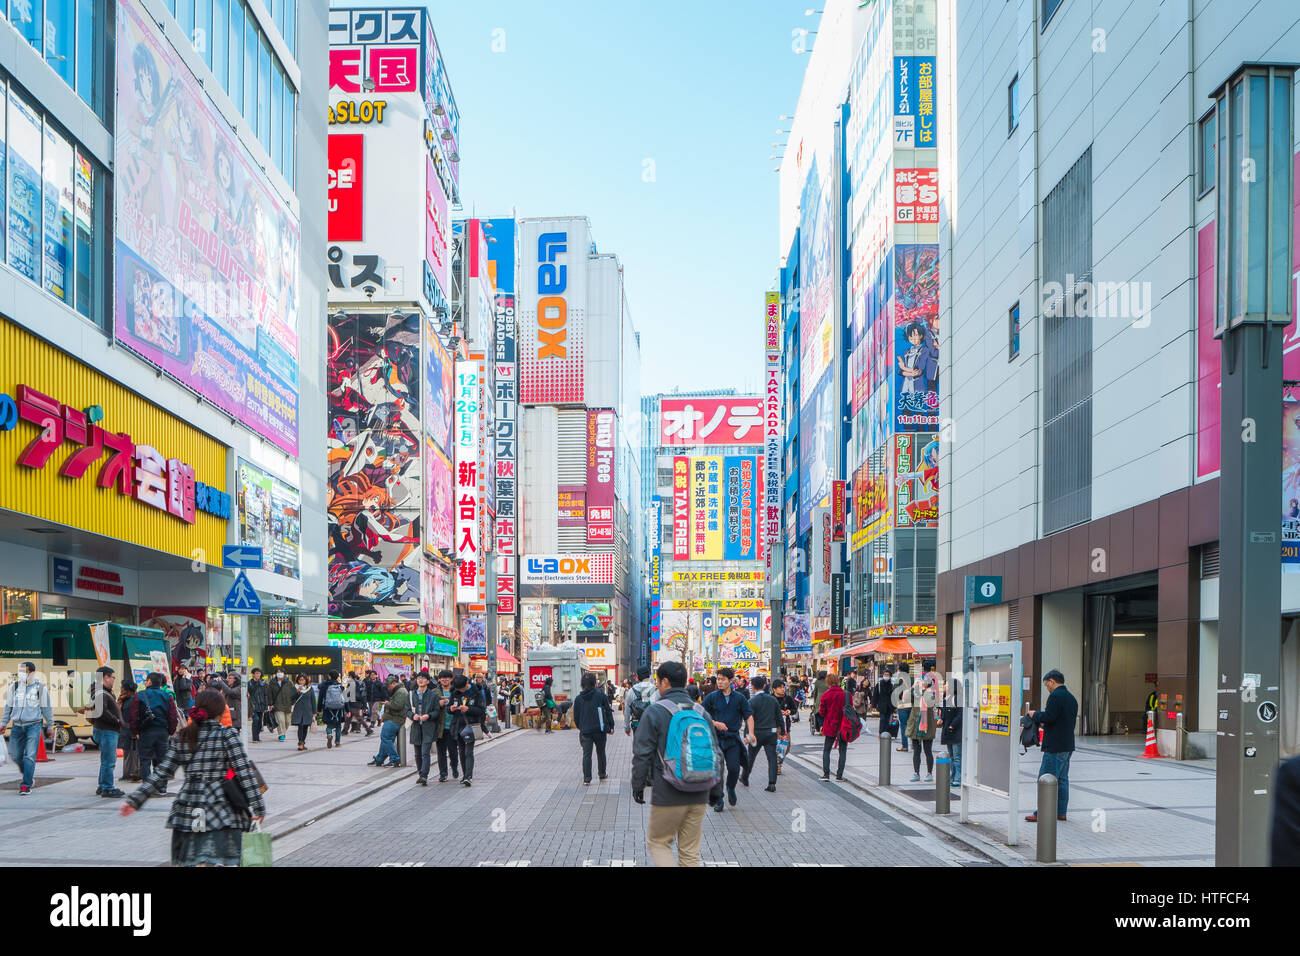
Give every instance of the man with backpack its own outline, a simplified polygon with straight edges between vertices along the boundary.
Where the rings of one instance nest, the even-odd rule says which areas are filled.
[[[767,691],[766,679],[760,675],[751,679],[753,693],[749,700],[749,705],[753,714],[753,725],[756,743],[750,745],[747,756],[747,766],[739,780],[747,788],[755,757],[761,747],[766,752],[768,764],[768,779],[767,792],[775,792],[778,771],[777,742],[786,738],[782,700]]]
[[[720,668],[718,676],[718,688],[704,699],[702,705],[708,713],[719,736],[719,741],[727,768],[725,785],[727,801],[734,807],[737,802],[736,784],[740,776],[741,752],[746,741],[751,745],[756,743],[753,712],[747,699],[732,690],[731,682],[735,672],[730,668]],[[724,811],[723,788],[721,782],[714,789],[712,797],[715,813]]]
[[[142,779],[148,779],[154,764],[162,761],[166,754],[168,740],[176,731],[179,721],[179,716],[174,699],[165,692],[163,674],[156,672],[148,674],[147,686],[133,697],[126,716],[132,735],[136,739]],[[165,788],[158,793],[166,794]]]
[[[659,699],[642,714],[634,740],[632,779],[633,799],[639,804],[645,804],[644,789],[651,786],[651,809],[646,844],[653,864],[658,867],[702,866],[699,850],[706,804],[713,785],[721,776],[721,751],[717,737],[700,704],[693,703],[685,691],[687,672],[679,661],[663,661],[656,672]],[[674,840],[678,849],[676,859],[673,852]]]
[[[656,682],[650,679],[650,668],[642,665],[637,672],[637,682],[630,688],[625,697],[624,715],[626,735],[631,736],[635,730],[639,721],[651,703],[657,700],[660,693]]]

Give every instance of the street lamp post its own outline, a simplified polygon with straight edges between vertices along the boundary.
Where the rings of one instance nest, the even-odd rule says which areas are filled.
[[[1282,340],[1292,312],[1292,95],[1295,65],[1244,64],[1215,93],[1216,169],[1215,337],[1221,340],[1221,422],[1219,642],[1217,697],[1216,864],[1220,866],[1267,866],[1268,829],[1275,772],[1279,757],[1278,707],[1281,664],[1281,552],[1280,548]]]

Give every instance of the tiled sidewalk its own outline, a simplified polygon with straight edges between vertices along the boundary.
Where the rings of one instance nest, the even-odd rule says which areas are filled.
[[[1142,737],[1081,739],[1071,762],[1069,820],[1058,824],[1057,862],[1078,865],[1132,865],[1199,866],[1214,864],[1215,773],[1213,760],[1176,762],[1170,759],[1141,759]],[[945,833],[975,843],[1005,862],[1034,862],[1036,851],[1036,826],[1022,819],[1035,808],[1041,751],[1035,748],[1020,758],[1019,846],[1007,848],[1009,799],[983,790],[971,790],[970,824],[961,824],[958,792],[953,792],[950,815],[942,818],[934,813],[935,784],[911,783],[912,757],[891,748],[891,787],[878,787],[879,746],[875,718],[865,721],[863,736],[849,747],[845,778],[899,809],[917,815]],[[822,740],[811,735],[806,718],[794,727],[792,750],[794,757],[821,769]],[[945,754],[945,748],[935,743],[935,757]],[[831,771],[835,770],[838,753],[832,752]]]
[[[0,770],[0,865],[156,865],[167,862],[170,852],[170,833],[163,826],[171,806],[169,797],[153,798],[133,817],[120,818],[121,800],[95,797],[99,754],[90,748],[81,753],[56,753],[52,762],[37,764],[35,787],[30,795],[20,798],[15,787],[19,774],[10,760]],[[379,736],[345,735],[341,747],[327,750],[322,729],[314,726],[306,752],[296,751],[296,736],[291,733],[283,743],[265,733],[260,743],[250,745],[251,756],[268,783],[266,825],[277,839],[389,785],[414,777],[413,765],[396,769],[379,769],[365,765],[379,750]],[[503,727],[504,733],[478,745],[482,750],[493,748],[497,740],[521,731]],[[119,786],[128,793],[139,785],[120,781]],[[180,787],[180,780],[173,780],[169,787],[173,795]]]

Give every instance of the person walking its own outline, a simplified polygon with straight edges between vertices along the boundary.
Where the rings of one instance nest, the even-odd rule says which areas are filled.
[[[748,700],[731,689],[734,672],[731,668],[720,668],[718,675],[718,689],[703,699],[702,706],[713,722],[727,769],[725,781],[726,798],[733,807],[737,802],[736,784],[740,776],[741,750],[745,743],[755,744],[753,713]],[[719,813],[724,810],[722,781],[711,792],[714,810]]]
[[[878,734],[887,734],[892,738],[896,736],[896,708],[894,694],[895,683],[892,668],[886,666],[882,671],[878,680],[872,689],[873,704],[879,715]]]
[[[379,678],[375,670],[368,670],[364,681],[371,725],[381,722],[380,714],[382,709],[382,704],[387,700],[389,695],[387,683]]]
[[[326,730],[327,749],[340,746],[342,729],[347,713],[344,687],[339,678],[338,672],[332,670],[327,673],[326,679],[318,688],[318,708]]]
[[[902,662],[899,666],[895,684],[895,695],[900,702],[897,712],[898,719],[899,741],[898,752],[907,752],[909,748],[907,740],[907,729],[909,725],[912,679],[908,663]]]
[[[397,675],[392,673],[386,680],[385,693],[387,697],[383,706],[383,720],[379,753],[373,758],[369,765],[377,767],[385,766],[396,767],[400,765],[400,759],[395,743],[398,734],[404,725],[407,717],[408,694]]]
[[[493,703],[493,692],[491,686],[487,684],[484,674],[475,674],[473,680],[473,689],[479,693],[482,699],[484,710],[484,714],[480,721],[480,727],[484,740],[490,740],[491,736],[487,726],[487,714],[490,710],[494,710]]]
[[[252,742],[260,742],[260,735],[269,707],[267,695],[267,686],[261,669],[256,667],[251,670],[250,678],[246,686]]]
[[[268,702],[273,712],[279,733],[278,740],[283,742],[291,722],[292,711],[298,693],[292,682],[287,681],[282,670],[277,670],[273,679],[268,683],[267,694]]]
[[[436,745],[440,776],[439,782],[445,782],[448,778],[448,765],[449,761],[452,778],[459,779],[459,751],[454,737],[451,731],[453,713],[450,709],[452,694],[452,672],[446,668],[439,672],[435,689],[437,714],[433,738]]]
[[[827,671],[822,670],[817,673],[817,677],[813,686],[811,703],[812,709],[812,719],[810,723],[810,732],[815,735],[821,732],[820,705],[821,696],[829,685]]]
[[[951,763],[951,786],[958,787],[961,783],[963,718],[962,713],[961,682],[959,678],[954,678],[948,688],[940,714],[939,724],[941,729],[940,743],[945,746]]]
[[[638,722],[648,707],[654,702],[658,693],[656,681],[650,680],[650,667],[641,665],[637,672],[637,682],[630,684],[624,695],[624,727],[626,736],[631,736],[634,732]]]
[[[440,696],[430,684],[430,676],[425,669],[416,675],[417,689],[409,694],[409,705],[412,724],[410,742],[415,754],[417,773],[417,784],[427,786],[431,760],[430,752],[442,723],[443,713],[439,701]]]
[[[122,714],[114,693],[115,673],[113,668],[106,665],[98,668],[99,682],[91,687],[89,706],[81,711],[88,717],[92,730],[92,738],[99,751],[99,771],[96,795],[103,797],[122,797],[125,793],[116,787],[115,779],[118,743],[123,727]]]
[[[182,664],[177,667],[172,685],[176,700],[178,711],[183,718],[193,706],[193,699],[195,691],[195,686],[189,675],[187,667]]]
[[[137,691],[137,685],[129,679],[124,679],[121,684],[121,693],[118,699],[119,710],[123,716],[123,724],[119,737],[119,745],[123,751],[122,771],[119,780],[137,782],[141,781],[139,755],[136,740],[131,733],[125,716],[133,702]]]
[[[615,726],[612,708],[608,696],[598,687],[595,673],[584,672],[581,681],[582,689],[573,703],[574,721],[578,729],[582,755],[583,786],[590,785],[592,777],[592,749],[596,750],[599,781],[607,780],[606,740],[614,731]]]
[[[779,764],[777,757],[777,742],[786,738],[782,701],[768,690],[766,678],[757,675],[750,681],[753,691],[748,701],[752,712],[755,742],[749,746],[747,766],[739,781],[747,787],[755,758],[760,748],[766,753],[768,768],[767,792],[775,792]]]
[[[828,676],[826,689],[821,693],[816,714],[820,718],[823,740],[823,769],[822,780],[830,780],[830,755],[834,746],[838,743],[839,751],[836,779],[842,781],[847,753],[847,743],[843,736],[843,714],[847,698],[841,686],[840,675],[833,673]]]
[[[125,799],[120,813],[125,818],[136,812],[150,797],[167,793],[167,782],[180,770],[185,770],[184,779],[170,812],[165,826],[172,831],[171,862],[173,866],[239,866],[242,847],[242,834],[264,819],[265,809],[260,782],[236,731],[221,724],[219,715],[227,706],[223,692],[205,689],[196,696],[189,724],[172,740],[162,760],[146,775],[142,786]],[[242,799],[234,803],[226,794],[222,784],[230,771]]]
[[[179,722],[179,715],[174,699],[164,692],[164,676],[156,671],[148,675],[146,687],[137,693],[133,701],[133,705],[126,717],[132,733],[136,739],[140,758],[141,777],[147,780],[155,764],[163,760],[166,754],[169,738],[176,732]],[[160,793],[166,793],[164,780]]]
[[[297,729],[297,751],[304,751],[308,749],[306,742],[310,728],[315,722],[318,708],[316,696],[306,675],[298,674],[295,680],[295,689],[291,711],[291,722]]]
[[[553,678],[547,677],[541,690],[537,696],[540,718],[539,729],[543,729],[546,734],[552,733],[551,722],[556,705],[552,692]]]
[[[1058,783],[1057,817],[1061,822],[1067,819],[1070,759],[1075,749],[1074,730],[1078,712],[1078,700],[1066,689],[1064,676],[1060,670],[1052,669],[1042,678],[1049,693],[1044,709],[1038,711],[1030,710],[1027,715],[1044,728],[1041,748],[1043,752],[1038,777],[1048,773],[1056,776]],[[1038,823],[1038,813],[1044,808],[1039,808],[1025,818],[1027,822]]]
[[[771,681],[771,691],[780,704],[784,735],[781,739],[785,741],[788,749],[792,725],[798,718],[799,703],[785,680],[780,678]],[[783,760],[778,749],[777,775],[781,775]]]
[[[456,742],[460,764],[463,770],[462,786],[471,787],[474,768],[474,744],[477,738],[474,732],[478,727],[483,715],[484,706],[481,694],[473,688],[465,674],[459,674],[452,680],[452,701],[447,705],[453,714],[451,733]]]
[[[231,671],[226,676],[226,686],[221,688],[226,698],[228,711],[231,716],[231,725],[236,732],[241,731],[243,714],[241,686],[241,679],[238,673]]]
[[[349,708],[351,715],[351,729],[353,733],[358,733],[364,728],[367,737],[373,734],[373,725],[369,715],[369,703],[368,698],[369,688],[366,682],[358,677],[357,672],[353,671],[349,673]]]
[[[933,772],[934,760],[932,747],[936,733],[938,717],[936,710],[935,676],[927,671],[917,681],[910,690],[909,713],[907,736],[911,739],[913,771],[911,782],[921,781],[920,767],[921,755],[924,750],[927,770],[924,782],[933,782]]]
[[[18,792],[20,796],[29,795],[34,784],[35,767],[40,735],[52,733],[53,723],[51,703],[47,687],[36,676],[34,662],[23,662],[6,692],[2,716],[0,716],[0,737],[6,728],[10,728],[9,753],[16,765],[20,765],[22,777]]]
[[[685,691],[687,670],[680,662],[669,660],[660,664],[656,673],[659,701],[648,708],[640,721],[634,738],[631,783],[634,802],[645,805],[645,787],[651,787],[651,807],[647,835],[647,850],[655,867],[702,866],[700,847],[703,823],[710,794],[708,790],[688,791],[679,789],[665,778],[663,759],[668,746],[668,730],[676,712],[690,708],[703,715],[703,706],[692,701]],[[721,748],[711,723],[707,726],[715,755]]]

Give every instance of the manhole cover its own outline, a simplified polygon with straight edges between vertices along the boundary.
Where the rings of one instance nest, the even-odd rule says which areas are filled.
[[[63,778],[38,776],[33,790],[54,784],[65,782],[75,778]],[[18,791],[21,781],[19,780],[14,780],[0,783],[0,790]]]

